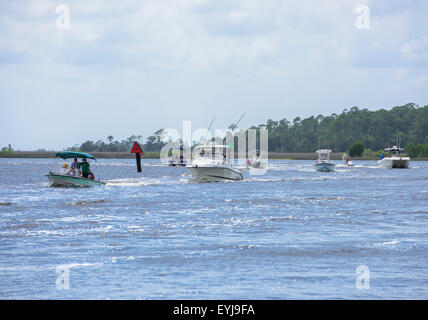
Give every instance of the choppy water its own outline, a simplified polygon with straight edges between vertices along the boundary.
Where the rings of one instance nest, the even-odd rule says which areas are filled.
[[[314,172],[311,161],[270,161],[268,174],[250,177],[246,171],[243,182],[209,183],[194,183],[184,167],[163,167],[158,160],[144,160],[142,173],[136,173],[135,159],[100,159],[93,167],[101,179],[109,183],[104,187],[77,189],[50,188],[44,175],[51,169],[58,169],[63,161],[48,159],[0,159],[0,299],[6,299],[224,299],[355,299],[428,298],[428,162],[411,162],[411,169],[393,170],[377,168],[375,161],[357,162],[354,168],[338,166],[335,173]],[[369,267],[369,289],[358,289],[356,269],[360,264]],[[57,289],[59,267],[69,269],[69,289]]]

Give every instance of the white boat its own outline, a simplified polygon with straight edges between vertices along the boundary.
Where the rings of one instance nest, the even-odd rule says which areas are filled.
[[[257,150],[254,152],[249,152],[249,158],[250,158],[251,154],[253,154],[252,158],[247,160],[247,167],[256,168],[260,168],[261,165],[260,152],[261,151]]]
[[[353,162],[349,160],[350,161],[345,162],[345,165],[348,166],[354,166],[354,163]]]
[[[350,161],[348,156],[345,152],[345,154],[343,154],[344,165],[347,166],[354,166],[354,164],[351,160]]]
[[[331,162],[330,158],[330,154],[332,151],[328,149],[321,149],[316,151],[317,155],[318,153],[318,158],[314,166],[317,171],[326,172],[330,172],[335,170],[335,164]]]
[[[410,158],[408,157],[402,157],[400,153],[405,150],[396,146],[391,147],[393,148],[388,148],[384,151],[388,151],[388,155],[384,157],[380,160],[378,161],[378,165],[379,167],[392,168],[408,168],[410,160]]]
[[[181,147],[171,148],[168,153],[169,158],[168,162],[168,166],[186,166],[187,162],[187,161],[184,156],[184,151],[183,146],[179,146]]]
[[[232,152],[229,146],[223,145],[209,144],[195,147],[193,153],[195,156],[191,163],[185,166],[190,172],[195,180],[200,181],[210,181],[243,180],[242,174],[234,168],[228,157],[226,156],[227,152]]]

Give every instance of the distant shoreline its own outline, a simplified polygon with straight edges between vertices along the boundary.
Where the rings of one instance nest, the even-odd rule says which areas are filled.
[[[56,153],[55,151],[15,151],[8,153],[0,153],[0,158],[54,158]],[[315,160],[317,156],[315,152],[311,153],[285,153],[269,152],[269,159],[296,160]],[[95,158],[104,159],[131,159],[135,158],[134,154],[129,153],[125,152],[90,152]],[[143,155],[141,159],[159,159],[159,152],[148,152]],[[339,153],[331,153],[331,160],[342,160],[343,152]],[[375,157],[355,157],[351,160],[379,160],[379,158]],[[428,158],[412,158],[411,161],[428,161]]]

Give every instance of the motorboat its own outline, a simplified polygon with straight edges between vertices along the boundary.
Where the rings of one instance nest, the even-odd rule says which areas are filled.
[[[183,146],[179,146],[181,147],[172,148],[168,151],[168,155],[169,157],[168,162],[168,166],[186,166],[187,162],[184,156],[184,150]]]
[[[55,172],[51,171],[46,175],[50,182],[52,187],[86,187],[101,186],[107,184],[95,179],[93,174],[89,177],[83,177],[79,169],[68,169],[68,164],[64,163],[63,168],[60,172]],[[65,160],[70,158],[83,159],[91,159],[96,161],[95,157],[87,153],[66,151],[55,154],[55,157],[59,157]]]
[[[194,157],[189,165],[188,163],[186,167],[190,172],[196,181],[223,181],[230,180],[234,181],[243,180],[243,176],[241,172],[237,171],[233,166],[227,155],[234,151],[227,145],[217,145],[213,143],[194,147],[193,151]]]
[[[378,166],[380,167],[391,168],[408,168],[410,160],[410,158],[408,157],[401,157],[401,152],[405,150],[396,146],[391,147],[393,148],[387,148],[384,150],[388,152],[388,155],[386,156],[381,155],[382,159],[378,161]]]
[[[321,149],[316,151],[317,155],[318,153],[318,158],[314,166],[317,171],[326,172],[330,172],[335,170],[335,165],[330,159],[330,154],[332,151],[328,149]]]
[[[346,166],[354,166],[354,164],[349,158],[346,153],[345,155],[344,153],[343,158],[345,167]]]
[[[354,166],[354,163],[352,161],[348,160],[346,160],[345,163],[346,166]]]
[[[260,152],[259,150],[255,150],[257,151],[253,152],[253,155],[250,160],[251,153],[249,151],[249,158],[247,161],[247,166],[253,168],[260,168],[261,165]]]

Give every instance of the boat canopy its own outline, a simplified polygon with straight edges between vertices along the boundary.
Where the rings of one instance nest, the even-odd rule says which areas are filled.
[[[96,161],[96,158],[93,156],[87,153],[78,152],[68,151],[64,151],[56,154],[55,157],[60,157],[64,159],[75,158],[85,158],[92,159]]]
[[[206,149],[210,148],[221,149],[228,149],[232,148],[228,145],[218,145],[212,144],[209,144],[205,145],[200,145],[193,147],[196,149],[201,149],[206,148]]]
[[[394,146],[391,148],[386,148],[385,151],[389,151],[393,152],[396,151],[394,152],[403,151],[405,150],[402,148],[396,147],[398,146]]]
[[[333,151],[329,149],[319,149],[321,150],[317,150],[316,153],[330,153]]]

